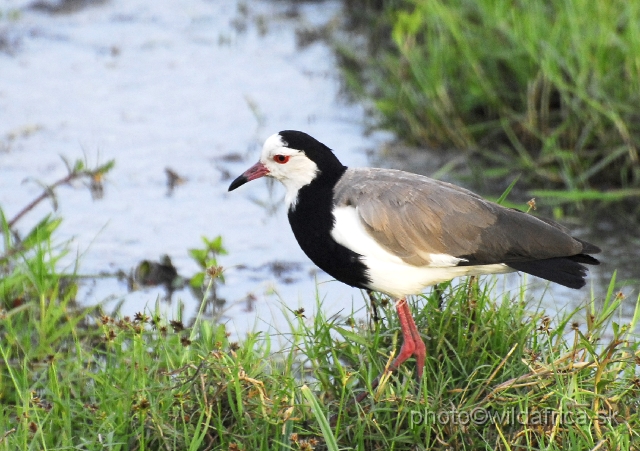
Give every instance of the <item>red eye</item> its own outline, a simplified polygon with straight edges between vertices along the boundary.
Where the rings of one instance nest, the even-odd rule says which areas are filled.
[[[279,155],[275,155],[273,158],[274,161],[280,164],[284,164],[288,162],[290,157],[291,156],[278,154]]]

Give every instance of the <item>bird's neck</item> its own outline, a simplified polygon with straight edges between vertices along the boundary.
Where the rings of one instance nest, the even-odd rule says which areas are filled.
[[[328,235],[333,227],[334,220],[332,211],[333,209],[333,189],[337,182],[342,176],[347,168],[341,165],[338,170],[334,169],[330,171],[319,170],[317,177],[308,184],[297,190],[295,202],[289,204],[288,214],[290,222],[296,235],[299,233],[324,234]],[[307,229],[306,233],[301,229]]]
[[[300,203],[308,203],[310,207],[302,208],[306,210],[313,205],[319,206],[318,201],[322,206],[320,210],[330,212],[332,208],[333,192],[334,187],[347,169],[336,158],[335,163],[328,167],[318,167],[314,178],[309,182],[303,185],[297,182],[297,179],[290,179],[283,182],[286,190],[285,199],[285,203],[289,212],[293,212],[297,210]],[[309,210],[305,215],[314,212]]]
[[[343,165],[341,171],[332,171],[330,177],[322,178],[324,173],[320,175],[313,181],[299,190],[295,208],[290,208],[288,214],[289,221],[295,237],[305,254],[320,268],[333,277],[349,285],[365,289],[370,283],[366,271],[366,267],[362,262],[359,255],[336,242],[331,236],[331,232],[335,225],[333,191],[335,185],[347,169]]]

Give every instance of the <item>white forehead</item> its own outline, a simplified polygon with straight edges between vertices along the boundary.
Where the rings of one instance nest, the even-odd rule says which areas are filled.
[[[263,145],[262,154],[263,156],[267,156],[273,153],[278,149],[285,147],[286,145],[280,134],[276,133],[267,138]]]

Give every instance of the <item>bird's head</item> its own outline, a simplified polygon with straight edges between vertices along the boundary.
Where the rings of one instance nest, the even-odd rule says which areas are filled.
[[[289,207],[295,206],[299,190],[313,181],[326,170],[331,173],[334,167],[339,169],[340,176],[344,169],[328,147],[303,132],[287,130],[270,136],[265,142],[258,162],[234,180],[230,185],[228,190],[232,191],[250,181],[265,176],[272,177],[280,181],[285,187],[287,191],[285,201]]]

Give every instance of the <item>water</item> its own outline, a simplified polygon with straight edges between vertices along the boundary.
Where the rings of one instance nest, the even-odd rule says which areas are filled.
[[[33,9],[31,1],[5,0],[0,9],[0,204],[10,218],[42,191],[37,181],[51,183],[66,174],[61,154],[69,159],[86,158],[90,165],[116,159],[116,168],[107,176],[104,199],[94,201],[82,186],[59,188],[59,215],[64,218],[59,237],[60,241],[72,240],[72,254],[64,261],[70,268],[78,255],[82,274],[127,272],[144,259],[158,260],[161,254],[169,254],[179,273],[187,276],[199,270],[186,250],[201,246],[201,238],[222,235],[229,254],[220,258],[227,282],[218,291],[227,302],[223,318],[232,331],[287,329],[281,310],[303,308],[312,313],[316,306],[316,285],[328,315],[363,308],[363,295],[317,271],[296,244],[281,205],[283,189],[260,180],[227,194],[228,183],[256,161],[263,139],[282,129],[302,129],[334,148],[342,161],[349,166],[364,166],[390,136],[384,133],[366,134],[364,108],[342,101],[339,72],[330,48],[321,40],[301,45],[296,31],[328,22],[340,14],[340,2],[303,3],[293,6],[289,2],[170,0],[51,1]],[[103,302],[107,311],[123,299],[123,313],[130,314],[152,307],[163,294],[159,288],[128,293],[125,283],[110,278],[85,284],[80,297],[89,304]],[[550,307],[579,305],[589,298],[588,290],[577,292],[554,286],[546,301]],[[193,316],[198,302],[186,291],[174,293],[174,304],[161,303],[169,317],[177,316],[179,300],[184,303],[185,317]],[[52,208],[45,201],[18,224],[23,233]],[[186,179],[169,197],[167,193],[165,168],[170,168]],[[594,280],[610,278],[611,267],[602,267],[593,272]],[[508,279],[505,289],[513,289],[518,276]],[[248,313],[247,295],[256,297]],[[546,285],[537,282],[534,296]]]

